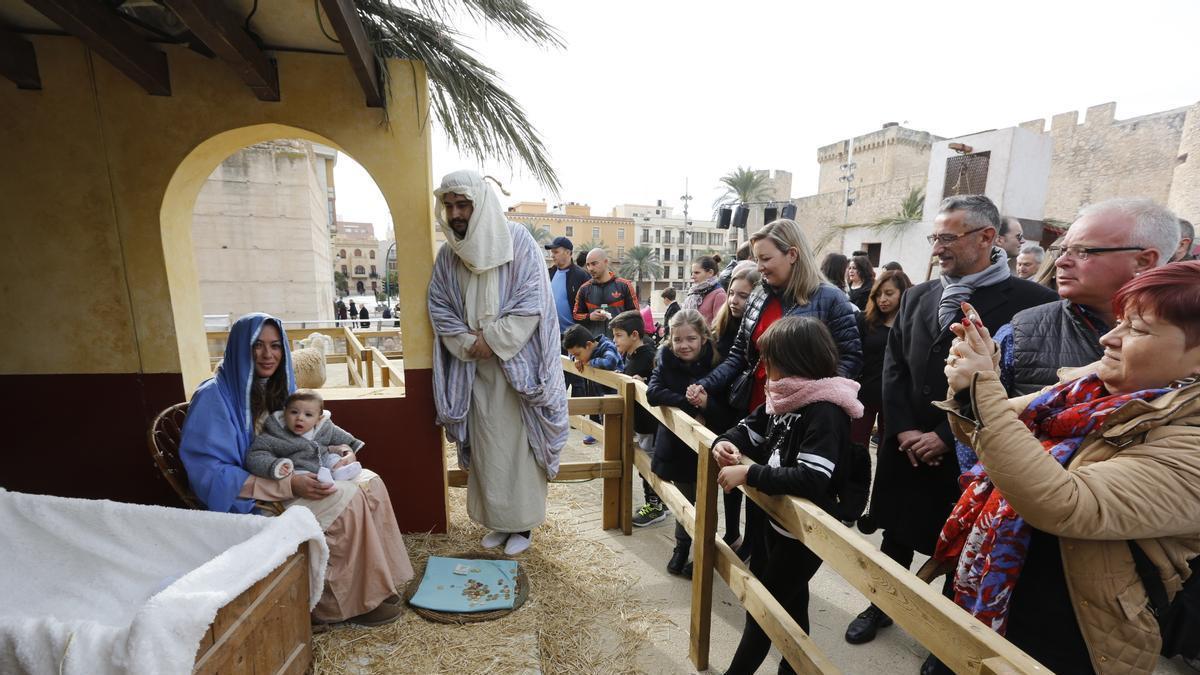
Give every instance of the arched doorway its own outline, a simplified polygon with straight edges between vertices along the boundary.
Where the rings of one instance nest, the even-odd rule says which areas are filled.
[[[365,287],[363,281],[356,281],[356,289],[358,294],[361,295],[365,293]]]

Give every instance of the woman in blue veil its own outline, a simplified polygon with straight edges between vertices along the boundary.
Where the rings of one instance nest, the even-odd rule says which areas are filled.
[[[253,476],[243,467],[246,453],[265,416],[281,409],[287,396],[295,389],[289,342],[280,320],[259,312],[240,317],[231,328],[223,360],[214,377],[202,383],[192,396],[179,449],[192,489],[210,511],[244,513],[254,512],[256,499],[310,507],[323,525],[330,554],[324,592],[313,612],[314,620],[324,623],[347,620],[362,625],[380,625],[397,619],[402,611],[396,592],[413,574],[383,480],[375,476],[358,488],[323,486],[314,474],[295,474],[280,481]]]

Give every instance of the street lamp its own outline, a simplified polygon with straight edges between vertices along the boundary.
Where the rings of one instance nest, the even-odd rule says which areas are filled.
[[[390,278],[392,270],[396,265],[396,246],[397,242],[393,241],[385,255],[385,276],[384,280],[385,292],[388,304],[391,304],[391,297]],[[396,291],[398,296],[398,287]]]

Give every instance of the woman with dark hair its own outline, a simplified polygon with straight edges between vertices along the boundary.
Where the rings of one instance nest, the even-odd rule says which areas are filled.
[[[854,256],[850,260],[846,270],[846,276],[849,288],[848,293],[851,301],[861,310],[866,311],[868,297],[871,293],[875,279],[875,273],[868,258],[864,256]]]
[[[1162,637],[1156,617],[1148,603],[1145,580],[1173,597],[1196,568],[1188,566],[1200,550],[1200,335],[1200,261],[1168,264],[1137,275],[1117,292],[1112,302],[1119,324],[1099,340],[1105,349],[1102,360],[1068,374],[1061,383],[1024,397],[1009,399],[998,375],[998,349],[974,309],[963,303],[968,319],[952,328],[956,336],[944,368],[954,397],[936,405],[947,411],[955,436],[974,448],[978,461],[962,478],[968,484],[941,533],[934,558],[954,568],[955,602],[1055,672],[1152,672],[1158,663]]]
[[[837,501],[837,486],[844,482],[848,469],[849,431],[851,420],[862,415],[862,405],[856,400],[857,383],[837,375],[838,349],[823,321],[810,317],[786,317],[774,323],[760,338],[761,355],[769,374],[767,402],[716,440],[711,451],[720,468],[718,483],[727,493],[745,484],[769,495],[790,495],[807,498],[831,513]],[[821,565],[821,558],[775,521],[768,520],[750,568],[805,633],[810,633],[808,583]],[[772,646],[770,639],[748,610],[743,633],[727,675],[755,673]],[[785,660],[780,666],[779,673],[794,672]],[[740,463],[743,454],[754,460],[753,464]]]
[[[250,474],[245,468],[246,452],[268,414],[281,409],[286,399],[295,389],[289,343],[279,319],[258,312],[239,318],[230,330],[224,358],[214,377],[201,384],[192,397],[179,448],[191,488],[210,511],[241,513],[253,513],[257,500],[280,501],[291,507],[302,506],[311,509],[323,528],[330,554],[323,595],[311,614],[316,623],[348,621],[361,625],[374,626],[397,620],[403,609],[396,592],[413,574],[385,485],[377,475],[361,486],[351,483],[322,484],[315,474],[294,474],[283,480],[264,479]],[[354,452],[349,452],[349,462],[355,461]]]
[[[840,290],[846,292],[846,271],[850,260],[845,255],[835,252],[831,252],[825,256],[820,266],[820,271],[827,281]]]
[[[718,276],[720,268],[716,260],[709,256],[701,256],[692,263],[691,275],[693,284],[683,302],[682,309],[696,309],[704,317],[705,321],[711,324],[717,312],[725,303],[727,294],[724,288],[720,285]]]
[[[863,369],[858,379],[860,384],[859,399],[864,404],[864,415],[853,423],[851,430],[851,442],[869,445],[872,430],[882,406],[882,376],[884,356],[891,327],[898,312],[902,295],[913,285],[904,272],[884,271],[876,280],[868,298],[865,312],[859,315],[859,326],[863,348]],[[880,437],[883,435],[882,420],[880,420]]]

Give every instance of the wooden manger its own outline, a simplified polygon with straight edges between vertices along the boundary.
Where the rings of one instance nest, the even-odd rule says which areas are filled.
[[[310,594],[309,588],[307,543],[303,543],[279,567],[220,609],[200,644],[193,672],[206,675],[234,675],[301,674],[307,671],[312,661],[311,628],[308,606]]]

